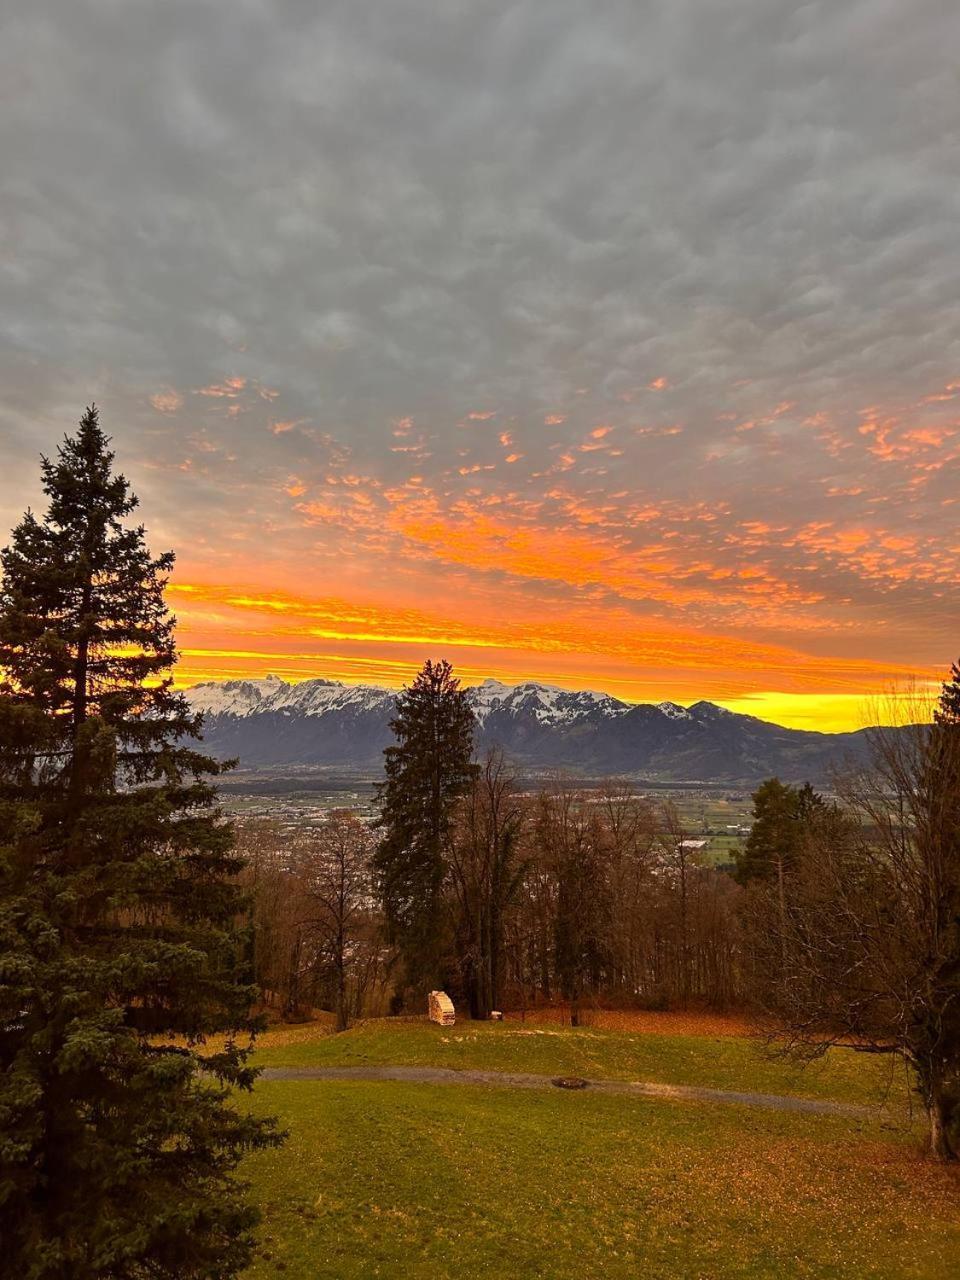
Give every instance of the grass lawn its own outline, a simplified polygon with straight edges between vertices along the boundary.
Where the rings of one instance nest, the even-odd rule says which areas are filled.
[[[774,1113],[745,1108],[541,1091],[360,1082],[277,1081],[258,1084],[251,1105],[280,1116],[292,1133],[285,1148],[251,1156],[245,1170],[263,1211],[261,1255],[248,1273],[249,1280],[282,1275],[304,1280],[424,1280],[545,1277],[558,1280],[676,1277],[955,1277],[960,1256],[960,1182],[953,1172],[920,1160],[914,1133],[885,1131],[878,1121]],[[638,1047],[610,1047],[613,1064],[636,1060]],[[494,1038],[457,1051],[494,1055]],[[354,1033],[362,1046],[383,1048],[383,1037]],[[420,1033],[409,1038],[411,1054],[427,1053]],[[685,1055],[673,1046],[671,1073]],[[401,1053],[402,1032],[390,1052]]]
[[[340,1036],[314,1026],[280,1029],[265,1035],[255,1057],[258,1065],[291,1067],[383,1065],[444,1067],[635,1080],[784,1094],[868,1104],[887,1102],[900,1114],[907,1095],[906,1083],[890,1059],[870,1057],[839,1049],[803,1070],[788,1061],[768,1058],[760,1043],[745,1036],[708,1034],[641,1034],[595,1028],[570,1029],[548,1024],[464,1023],[448,1030],[426,1022],[384,1020],[368,1022]]]

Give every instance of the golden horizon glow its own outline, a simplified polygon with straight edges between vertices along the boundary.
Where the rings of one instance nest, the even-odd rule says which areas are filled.
[[[892,688],[936,690],[955,654],[951,607],[956,589],[955,496],[946,468],[960,462],[960,380],[898,406],[831,413],[784,397],[746,413],[728,409],[703,422],[683,417],[679,379],[659,374],[649,380],[663,417],[637,413],[630,396],[589,410],[586,402],[525,418],[485,405],[465,406],[444,431],[408,412],[369,424],[368,437],[319,429],[297,403],[255,377],[225,370],[196,387],[157,387],[144,402],[163,427],[148,458],[119,458],[149,511],[166,516],[150,526],[150,545],[181,552],[168,596],[179,621],[177,684],[277,674],[288,681],[321,678],[398,687],[411,679],[426,657],[449,657],[465,683],[539,681],[564,688],[601,690],[627,702],[711,702],[783,725],[827,731],[854,730],[889,713],[875,708]],[[729,403],[754,396],[746,384],[725,389]]]
[[[510,686],[530,681],[578,691],[588,687],[631,703],[657,703],[667,701],[688,707],[701,700],[784,727],[828,733],[850,732],[875,725],[903,723],[903,699],[909,700],[916,709],[916,720],[930,720],[940,686],[932,681],[924,698],[907,691],[899,696],[895,687],[861,693],[786,693],[766,690],[732,698],[706,694],[678,698],[671,686],[627,680],[610,680],[594,685],[552,673],[537,675],[502,665],[488,668],[463,667],[455,663],[455,672],[464,686],[475,685],[490,677]],[[339,681],[344,684],[369,684],[399,689],[413,680],[420,663],[345,656],[185,650],[177,670],[176,687],[185,688],[210,681],[261,679],[273,674],[291,684],[317,678]],[[445,656],[438,648],[432,656]]]
[[[638,624],[616,608],[592,608],[583,616],[568,608],[559,617],[543,610],[540,617],[482,617],[476,608],[433,615],[425,611],[219,584],[191,582],[171,585],[171,601],[179,615],[180,659],[175,678],[179,688],[211,680],[260,679],[271,673],[291,683],[317,678],[398,688],[412,679],[426,657],[448,656],[465,686],[490,677],[511,685],[531,680],[573,690],[591,688],[634,703],[672,701],[685,706],[701,699],[784,726],[833,732],[865,727],[886,692],[896,687],[936,687],[936,674],[864,660],[813,657],[786,646]],[[771,678],[780,678],[783,688],[771,688]]]

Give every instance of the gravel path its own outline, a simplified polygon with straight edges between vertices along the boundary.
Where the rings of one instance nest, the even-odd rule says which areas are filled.
[[[260,1077],[265,1080],[389,1081],[449,1085],[474,1085],[532,1089],[552,1088],[554,1077],[544,1075],[422,1067],[386,1066],[358,1066],[349,1067],[265,1068]],[[701,1087],[603,1079],[587,1081],[583,1092],[626,1095],[673,1100],[746,1105],[781,1111],[847,1116],[862,1116],[873,1114],[872,1109],[844,1103],[751,1092],[741,1092]]]

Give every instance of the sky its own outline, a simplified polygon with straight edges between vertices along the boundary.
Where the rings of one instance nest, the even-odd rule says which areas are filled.
[[[794,726],[839,730],[865,723],[877,693],[912,683],[931,689],[960,650],[960,70],[960,7],[952,0],[592,0],[363,0],[31,0],[0,0],[0,536],[41,499],[38,462],[95,400],[156,549],[178,552],[169,598],[179,619],[180,683],[268,674],[400,685],[429,656],[448,656],[466,681],[534,679],[641,701],[709,699]]]

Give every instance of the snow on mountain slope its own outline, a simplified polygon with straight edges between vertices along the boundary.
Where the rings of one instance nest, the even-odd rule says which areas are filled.
[[[688,710],[677,704],[667,701],[657,704],[657,709],[670,719],[690,719],[690,714]]]
[[[607,716],[616,716],[629,710],[629,706],[605,694],[585,691],[575,692],[529,682],[511,686],[488,678],[479,686],[467,688],[466,693],[479,723],[483,725],[493,713],[505,713],[509,715],[530,715],[542,724],[566,724],[597,710]]]
[[[187,690],[187,697],[194,709],[208,717],[219,716],[246,717],[258,714],[297,714],[307,716],[321,716],[350,707],[356,711],[391,709],[396,692],[377,686],[349,685],[317,678],[290,684],[272,674],[263,679],[204,683]],[[466,688],[468,699],[481,726],[493,712],[531,716],[544,725],[569,723],[596,710],[607,717],[628,712],[630,706],[602,693],[575,692],[529,682],[511,686],[488,678],[479,686]]]
[[[286,687],[278,677],[268,676],[262,680],[229,681],[221,683],[211,682],[199,685],[187,690],[186,695],[194,710],[201,711],[207,715],[222,715],[245,716],[261,708],[280,687]]]
[[[500,745],[511,759],[531,769],[573,769],[594,775],[635,773],[652,779],[734,781],[759,779],[775,773],[787,780],[822,779],[846,752],[855,757],[863,752],[862,734],[830,735],[787,729],[701,701],[686,709],[674,703],[628,704],[603,693],[566,690],[531,682],[511,686],[490,679],[465,691],[477,717],[476,750]],[[397,692],[385,688],[315,679],[291,684],[273,675],[264,679],[206,683],[186,691],[193,709],[204,714],[204,737],[207,747],[220,758],[238,757],[245,767],[317,766],[380,769],[383,749],[393,741],[389,727]]]
[[[275,676],[269,674],[265,679],[250,681],[209,682],[187,689],[186,695],[193,708],[208,717],[219,716],[245,717],[268,713],[289,715],[320,716],[349,707],[357,711],[392,708],[394,693],[378,686],[346,685],[339,682],[317,679],[290,684]]]

